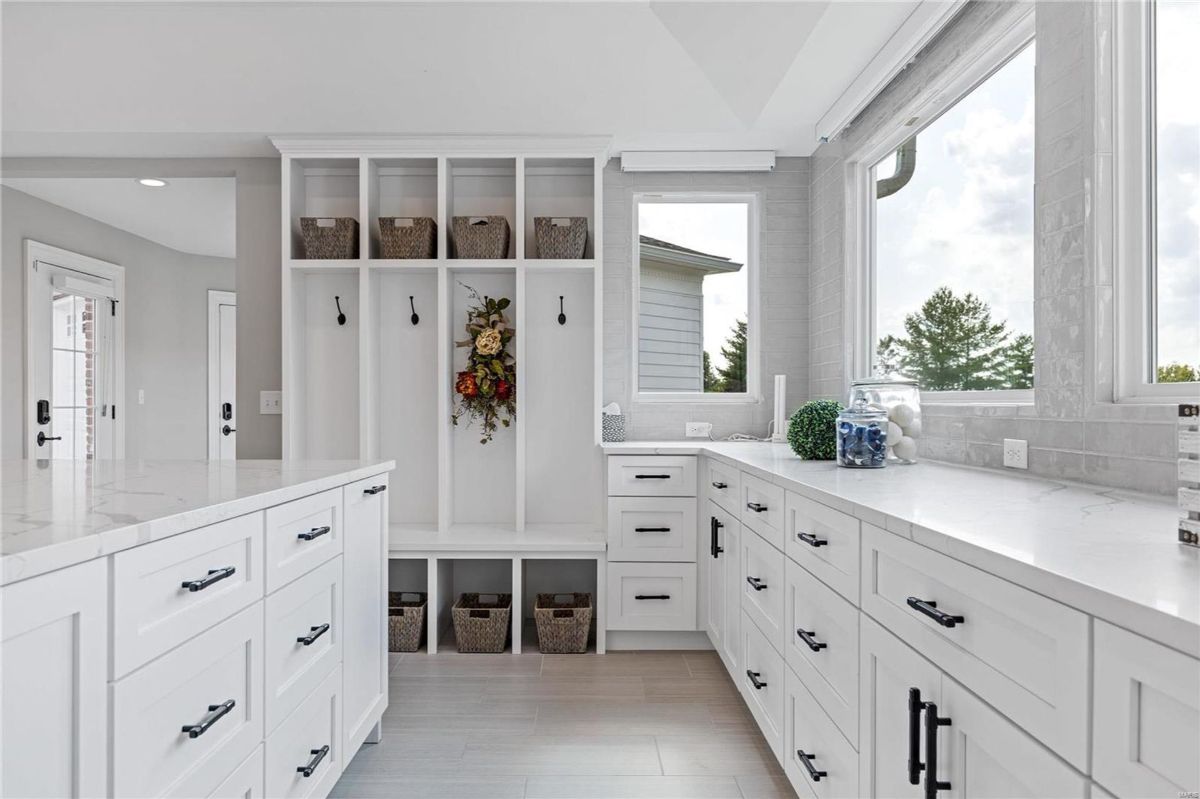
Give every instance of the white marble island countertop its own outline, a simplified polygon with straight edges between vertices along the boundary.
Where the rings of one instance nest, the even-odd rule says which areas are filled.
[[[786,445],[754,442],[663,441],[604,444],[606,454],[701,454],[730,463],[773,483],[1103,619],[1200,658],[1200,550],[1176,542],[1177,508],[1169,498],[936,462],[892,466],[879,470],[838,468],[832,461],[801,461]]]
[[[394,469],[394,460],[290,461],[262,460],[214,461],[138,461],[0,460],[0,585],[13,582],[386,472]]]

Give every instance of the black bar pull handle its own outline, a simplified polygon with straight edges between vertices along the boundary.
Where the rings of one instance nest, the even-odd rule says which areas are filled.
[[[209,570],[206,576],[199,579],[181,582],[181,587],[191,592],[201,591],[214,584],[233,575],[236,571],[236,567],[231,566]]]
[[[634,479],[670,479],[672,475],[666,474],[636,474]]]
[[[938,728],[944,726],[950,726],[951,722],[950,718],[939,717],[937,705],[931,702],[925,702],[924,707],[925,716],[924,720],[926,759],[924,793],[925,799],[936,799],[939,790],[951,790],[951,783],[947,781],[941,781],[937,779],[938,760]]]
[[[718,481],[711,482],[712,487],[719,490],[723,490],[728,487],[727,483]]]
[[[635,527],[634,531],[639,533],[646,532],[671,532],[671,527]]]
[[[761,672],[757,672],[747,669],[746,672],[747,676],[756,690],[760,690],[768,686],[766,682],[759,679]]]
[[[318,626],[310,627],[310,635],[298,637],[295,641],[307,647],[311,645],[331,628],[329,623],[325,623]]]
[[[186,725],[181,728],[182,732],[187,734],[189,739],[195,739],[204,734],[209,728],[233,709],[237,705],[235,700],[231,699],[222,703],[208,706],[208,714],[200,724]]]
[[[363,493],[366,495],[375,495],[383,492],[387,490],[387,485],[379,485],[377,486],[373,486],[364,490]]]
[[[309,750],[312,757],[308,763],[296,768],[297,773],[299,773],[305,778],[310,778],[320,763],[329,752],[330,747],[326,745],[318,749]]]
[[[670,594],[648,595],[642,595],[640,594],[633,597],[637,600],[670,600]]]
[[[829,543],[827,539],[821,539],[814,534],[806,533],[798,533],[797,538],[801,541],[815,548],[827,545]]]
[[[935,601],[924,600],[911,596],[907,598],[908,606],[929,617],[942,626],[948,628],[953,628],[957,625],[965,623],[964,616],[948,614],[937,609],[937,605]]]
[[[760,503],[753,502],[749,502],[745,504],[747,508],[755,512],[760,513],[767,511],[768,507]]]
[[[760,578],[748,576],[746,579],[747,583],[757,591],[767,590],[768,586],[766,583],[762,582]]]
[[[924,705],[919,688],[911,687],[909,691],[908,706],[908,780],[911,785],[920,785],[920,774],[925,768],[925,764],[920,761],[920,743],[919,739],[920,731],[920,715]]]
[[[321,526],[319,527],[315,527],[306,532],[300,533],[296,536],[299,540],[310,541],[327,534],[331,532],[331,526]]]
[[[824,777],[828,776],[826,771],[816,769],[812,764],[812,760],[816,759],[816,755],[802,751],[804,750],[797,750],[797,756],[808,773],[813,782],[818,782]]]
[[[710,536],[711,534],[710,551],[711,557],[716,558],[725,550],[719,544],[718,540],[719,534],[719,530],[724,526],[722,522],[715,517],[710,517]]]
[[[797,635],[812,651],[817,652],[828,647],[828,645],[815,639],[815,631],[808,631],[801,629],[797,629]]]

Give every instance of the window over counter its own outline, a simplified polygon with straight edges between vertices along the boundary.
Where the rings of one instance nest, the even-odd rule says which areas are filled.
[[[752,401],[758,398],[757,245],[757,196],[753,194],[676,194],[635,195],[634,292],[633,378],[638,401]]]

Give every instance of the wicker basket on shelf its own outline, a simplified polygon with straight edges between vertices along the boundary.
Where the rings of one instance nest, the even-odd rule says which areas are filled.
[[[423,592],[389,592],[388,625],[389,652],[415,652],[419,649],[426,616],[427,594]]]
[[[543,259],[582,259],[585,252],[588,232],[586,217],[534,217],[537,257]]]
[[[538,593],[534,607],[539,649],[541,653],[577,654],[586,652],[593,613],[592,598],[590,593]]]
[[[358,257],[359,247],[358,222],[352,217],[303,217],[300,219],[305,259],[352,259]]]
[[[507,257],[509,247],[510,229],[507,219],[503,216],[455,216],[452,220],[452,230],[455,249],[455,257],[459,259],[502,259]]]
[[[452,615],[458,652],[464,653],[498,653],[504,651],[508,633],[512,598],[512,594],[494,594],[462,593],[452,607]]]
[[[379,217],[379,224],[381,257],[387,259],[431,259],[436,257],[437,224],[431,217]]]

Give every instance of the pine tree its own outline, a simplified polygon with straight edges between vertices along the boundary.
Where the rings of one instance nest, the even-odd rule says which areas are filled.
[[[710,355],[707,351],[703,351],[702,357],[703,379],[703,392],[720,392],[723,390],[721,381],[713,370]]]
[[[1019,334],[1007,348],[1005,355],[1005,361],[1001,369],[1000,374],[1002,383],[1001,387],[1007,389],[1033,389],[1033,341],[1032,336],[1025,334]]]
[[[877,348],[874,369],[874,373],[881,376],[890,376],[899,375],[902,371],[901,362],[903,354],[900,345],[900,340],[889,334],[880,339]]]
[[[721,351],[726,361],[726,365],[717,370],[718,377],[721,383],[720,391],[734,393],[742,393],[746,391],[747,322],[743,320],[737,320],[731,333]]]

